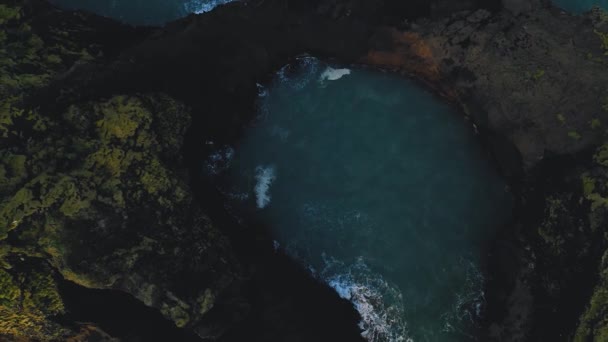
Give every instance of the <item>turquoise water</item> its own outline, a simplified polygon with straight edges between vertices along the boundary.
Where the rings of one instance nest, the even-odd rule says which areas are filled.
[[[218,5],[232,1],[230,0],[125,0],[121,1],[115,0],[49,0],[54,4],[63,8],[85,10],[116,19],[135,25],[159,25],[185,16],[191,13],[200,13],[209,11]]]
[[[559,7],[567,11],[574,13],[582,13],[591,9],[595,6],[598,6],[604,9],[608,9],[608,0],[553,0],[554,4]]]
[[[472,126],[449,107],[411,81],[392,75],[360,69],[332,69],[315,59],[306,57],[281,70],[268,88],[260,87],[259,117],[236,148],[219,148],[207,161],[207,171],[222,182],[222,191],[233,200],[232,210],[240,216],[252,215],[269,226],[276,237],[276,248],[282,248],[311,270],[312,274],[331,285],[341,296],[352,301],[362,316],[361,327],[369,341],[469,341],[471,330],[482,313],[484,304],[484,280],[479,268],[483,243],[510,215],[511,201],[504,182],[490,165],[475,136]]]

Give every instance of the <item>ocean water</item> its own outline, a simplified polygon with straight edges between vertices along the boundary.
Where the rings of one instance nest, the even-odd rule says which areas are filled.
[[[553,0],[554,4],[559,7],[569,12],[576,13],[582,13],[591,9],[595,6],[603,8],[608,10],[608,0]]]
[[[49,0],[59,7],[70,9],[78,9],[85,10],[135,25],[159,25],[186,16],[191,13],[203,13],[211,10],[216,6],[230,2],[231,0]]]
[[[511,195],[477,141],[473,127],[451,108],[413,82],[394,75],[363,69],[332,66],[310,57],[304,57],[279,71],[271,84],[259,87],[259,115],[237,146],[220,146],[206,162],[206,170],[231,200],[230,211],[241,217],[251,217],[266,224],[274,234],[276,250],[283,249],[309,269],[312,274],[335,289],[340,296],[351,301],[363,317],[359,325],[368,341],[473,341],[472,333],[484,309],[484,278],[480,270],[484,243],[511,215]]]

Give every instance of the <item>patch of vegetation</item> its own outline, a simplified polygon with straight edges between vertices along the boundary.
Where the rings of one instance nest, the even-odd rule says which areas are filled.
[[[576,131],[569,131],[567,136],[573,139],[578,141],[579,140],[582,138],[580,134]]]
[[[584,198],[589,202],[589,211],[588,215],[591,228],[604,234],[604,239],[608,241],[608,236],[604,230],[608,223],[608,143],[598,147],[593,158],[594,165],[591,169],[581,175],[581,180]],[[587,341],[603,341],[608,340],[608,251],[606,251],[603,257],[600,267],[600,280],[595,289],[587,307],[580,320],[575,336],[574,341],[578,342]]]
[[[601,166],[606,167],[608,168],[608,143],[604,144],[598,148],[593,158],[595,163],[596,163]]]
[[[56,27],[47,27],[41,36],[33,29],[19,7],[1,4],[0,11],[0,340],[9,335],[13,339],[64,340],[65,330],[50,319],[64,311],[63,303],[57,291],[52,268],[42,267],[30,272],[21,272],[14,264],[15,260],[45,259],[65,278],[88,287],[105,287],[115,271],[122,276],[132,275],[126,267],[156,267],[153,261],[146,265],[138,264],[142,254],[155,252],[151,249],[137,249],[138,242],[148,234],[165,234],[169,237],[175,236],[176,227],[188,226],[188,233],[199,237],[200,245],[208,243],[212,228],[207,227],[203,214],[192,209],[190,193],[183,179],[175,175],[174,166],[179,163],[182,140],[190,119],[188,109],[164,94],[116,96],[87,103],[77,103],[61,113],[43,113],[26,105],[27,96],[48,85],[56,74],[67,70],[77,62],[85,62],[93,59],[88,45],[82,45],[71,38],[73,33]],[[164,303],[165,313],[179,325],[186,325],[192,317],[199,317],[197,309],[181,301]],[[213,291],[203,305],[212,306]],[[138,224],[144,225],[136,229],[125,229]],[[172,248],[161,253],[178,253]],[[161,266],[170,271],[172,266]]]
[[[575,334],[574,340],[575,342],[598,341],[608,341],[608,266],[606,262],[608,258],[608,253],[603,256],[601,270],[601,279],[599,284],[593,294],[587,309],[581,317],[580,322]]]
[[[604,54],[607,55],[608,55],[608,33],[600,32],[602,31],[594,30],[595,34],[597,35],[600,40],[600,46],[603,51],[604,49]]]
[[[63,114],[48,120],[44,136],[31,133],[27,144],[0,149],[0,196],[0,244],[10,233],[22,245],[28,246],[28,250],[19,252],[38,257],[46,257],[68,279],[89,287],[103,287],[109,276],[104,269],[95,269],[90,263],[102,262],[99,258],[112,256],[122,262],[116,267],[133,267],[144,250],[134,250],[138,236],[134,235],[124,238],[124,222],[132,215],[137,218],[138,212],[145,211],[154,225],[165,224],[165,215],[173,225],[180,219],[182,208],[189,208],[191,197],[186,186],[174,173],[171,166],[178,161],[182,137],[189,122],[189,114],[183,106],[163,95],[137,96],[115,96],[106,100],[72,106]],[[58,312],[60,301],[39,287],[31,287],[31,294],[24,303],[33,306],[46,305],[44,313]],[[190,307],[176,307],[166,302],[165,313],[178,324],[185,325],[191,318]],[[109,239],[93,253],[82,241],[95,241],[101,238]],[[91,257],[86,262],[87,268],[76,267],[83,257]],[[167,111],[162,112],[157,109],[166,107]],[[44,277],[35,282],[43,283]],[[75,264],[72,258],[79,258]]]
[[[66,329],[47,319],[64,313],[63,303],[58,293],[56,284],[48,268],[37,266],[30,266],[27,271],[15,271],[11,272],[0,269],[0,318],[0,336],[11,336],[18,338],[34,339],[43,341],[58,340],[67,333]]]
[[[542,69],[538,69],[533,75],[532,73],[532,79],[536,82],[538,82],[545,74],[545,70]]]
[[[14,7],[2,4],[0,4],[0,25],[4,25],[6,23],[11,20],[18,19],[20,18],[21,14],[21,8],[16,6]]]

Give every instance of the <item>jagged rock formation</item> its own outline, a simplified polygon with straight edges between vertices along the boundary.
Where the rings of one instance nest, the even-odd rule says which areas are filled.
[[[0,6],[3,48],[0,63],[2,69],[0,127],[1,138],[0,191],[3,200],[0,209],[1,312],[0,337],[44,340],[85,339],[104,334],[87,325],[80,328],[60,323],[67,310],[56,285],[59,278],[90,288],[120,290],[129,293],[146,305],[156,309],[177,327],[190,329],[203,337],[215,337],[253,311],[276,310],[271,301],[282,302],[294,293],[277,291],[275,285],[297,293],[299,286],[305,288],[293,305],[303,308],[302,313],[286,314],[284,326],[273,330],[263,321],[258,328],[278,335],[275,339],[281,340],[292,325],[302,325],[299,335],[313,340],[319,333],[333,339],[329,321],[319,324],[319,330],[304,331],[307,321],[297,321],[331,293],[294,265],[271,262],[259,269],[252,260],[271,256],[244,257],[250,263],[242,266],[228,237],[208,216],[194,196],[182,154],[183,140],[191,121],[191,113],[188,107],[161,93],[99,96],[89,101],[80,98],[78,89],[65,89],[43,109],[36,106],[37,93],[43,94],[51,82],[62,82],[83,70],[103,66],[125,45],[130,45],[150,32],[145,29],[135,29],[89,15],[62,13],[38,0]],[[354,311],[346,302],[333,296],[337,314],[349,322],[356,340],[358,335]],[[268,296],[261,309],[253,301],[258,296]],[[249,240],[251,251],[238,253],[258,253],[256,241]],[[98,30],[107,30],[109,37],[92,36]],[[110,35],[120,33],[123,40],[111,41]],[[76,99],[67,106],[60,106],[65,98]],[[209,201],[222,200],[209,194],[202,194]],[[271,284],[285,275],[292,277]],[[240,239],[247,240],[250,235],[243,233]],[[280,267],[294,268],[286,273]]]

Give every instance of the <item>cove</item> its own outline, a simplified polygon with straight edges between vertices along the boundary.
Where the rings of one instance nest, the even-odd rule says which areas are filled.
[[[594,7],[599,7],[604,9],[608,9],[608,0],[553,0],[554,4],[559,7],[569,12],[574,13],[582,13],[590,10]]]
[[[260,86],[259,115],[236,147],[219,148],[206,162],[206,170],[230,200],[230,209],[235,215],[267,225],[276,239],[275,248],[282,249],[309,269],[314,276],[331,286],[342,297],[351,301],[362,316],[360,327],[368,341],[470,341],[484,306],[484,279],[480,268],[484,243],[511,215],[511,196],[477,140],[472,126],[461,115],[413,82],[394,75],[359,68],[349,69],[334,67],[310,57],[303,57],[279,71],[268,87]]]
[[[167,22],[186,16],[191,13],[201,13],[210,11],[216,6],[230,2],[231,0],[121,0],[50,0],[50,2],[62,8],[85,10],[101,15],[119,20],[123,22],[135,25],[161,25]]]

